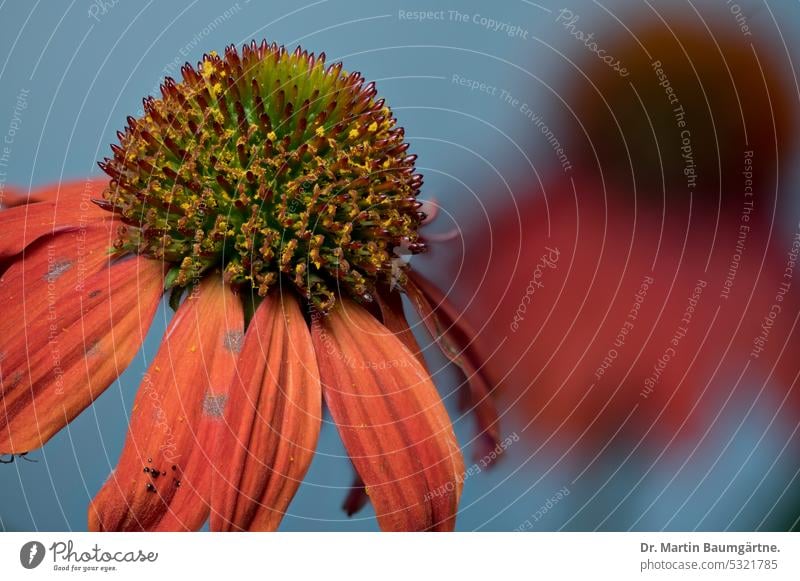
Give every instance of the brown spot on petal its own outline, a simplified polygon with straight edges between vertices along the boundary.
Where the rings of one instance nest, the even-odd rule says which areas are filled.
[[[230,331],[225,334],[223,338],[223,347],[230,352],[237,354],[241,352],[244,340],[244,332],[236,330],[238,331]]]
[[[87,346],[85,353],[87,357],[91,357],[99,355],[101,351],[100,346],[100,341],[96,340]]]
[[[57,280],[63,274],[71,269],[73,265],[72,261],[61,259],[53,262],[49,264],[47,273],[43,278],[46,282],[51,283]]]
[[[210,417],[217,418],[222,417],[228,397],[227,394],[215,394],[208,391],[203,398],[202,407],[203,414]]]
[[[9,389],[12,389],[16,387],[21,383],[23,378],[23,374],[19,371],[17,371],[11,376],[10,381],[10,385]]]

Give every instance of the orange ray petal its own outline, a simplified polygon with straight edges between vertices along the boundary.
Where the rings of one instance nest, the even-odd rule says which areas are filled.
[[[225,416],[228,428],[220,438],[217,452],[218,464],[222,469],[213,478],[211,530],[276,530],[312,460],[321,423],[321,386],[313,347],[307,325],[296,299],[290,294],[282,295],[271,293],[259,306],[248,328]]]
[[[409,326],[402,307],[402,298],[400,293],[384,290],[376,293],[376,298],[380,310],[382,321],[385,327],[399,338],[414,355],[426,370],[428,369],[420,348]]]
[[[8,307],[0,321],[0,453],[19,453],[38,448],[89,405],[127,366],[139,348],[156,309],[163,283],[161,266],[156,262],[133,257],[111,263],[104,245],[108,228],[97,226],[82,233],[64,233],[43,241],[10,267],[0,280],[0,302]]]
[[[104,222],[90,225],[85,229],[62,233],[44,238],[15,259],[0,278],[0,304],[6,306],[4,316],[0,321],[0,351],[8,355],[15,351],[14,346],[24,349],[33,345],[39,337],[33,332],[37,324],[49,328],[48,316],[62,326],[80,317],[80,293],[75,292],[77,287],[83,286],[88,277],[109,266],[112,257],[108,251],[117,222]],[[18,340],[25,340],[21,345],[15,345]],[[20,333],[24,329],[29,329],[29,333]]]
[[[367,503],[369,498],[366,492],[364,484],[360,476],[356,473],[353,478],[353,482],[342,506],[342,508],[347,515],[349,517],[360,511]]]
[[[3,184],[0,188],[0,210],[11,208],[23,202],[24,198],[22,194],[18,188]]]
[[[482,445],[475,448],[474,456],[481,459],[488,450],[496,449],[500,439],[499,417],[492,396],[495,386],[491,382],[484,368],[485,363],[477,352],[474,340],[476,335],[441,292],[421,276],[415,275],[408,282],[406,289],[413,305],[419,314],[428,331],[447,358],[461,369],[468,383],[469,390],[461,411],[473,411],[477,421],[477,433]]]
[[[206,278],[179,308],[143,381],[135,400],[127,439],[116,469],[95,497],[89,509],[89,530],[197,530],[207,518],[212,470],[211,455],[228,397],[227,393],[242,340],[244,317],[241,301],[218,275]]]
[[[101,209],[88,201],[84,204],[72,204],[52,202],[45,202],[23,205],[0,212],[0,259],[6,258],[19,253],[31,243],[44,236],[70,230],[78,230],[95,221],[104,219],[111,220],[112,214]]]
[[[365,485],[382,530],[452,530],[463,483],[463,460],[447,413],[429,376],[407,347],[363,308],[352,301],[342,300],[327,317],[314,319],[312,335],[321,373],[324,396],[350,456]]]
[[[82,199],[88,200],[101,198],[103,190],[109,182],[108,177],[94,177],[81,180],[70,180],[48,184],[33,189],[28,193],[16,188],[8,188],[0,200],[0,207],[12,207],[39,202],[50,202],[63,201],[62,208],[69,204],[78,205]]]

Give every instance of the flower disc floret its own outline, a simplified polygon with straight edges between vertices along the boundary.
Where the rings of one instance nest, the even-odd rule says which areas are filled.
[[[145,98],[142,118],[129,117],[110,158],[100,164],[111,180],[99,205],[118,214],[125,223],[115,243],[117,250],[142,254],[171,263],[166,286],[180,289],[194,285],[205,273],[219,268],[228,283],[250,287],[263,296],[280,281],[286,282],[320,310],[329,310],[339,292],[361,299],[369,296],[376,284],[397,276],[396,247],[424,250],[418,231],[422,217],[417,196],[423,178],[414,172],[414,155],[408,155],[404,134],[372,83],[366,83],[359,73],[345,73],[340,62],[326,67],[324,54],[317,57],[299,49],[290,54],[282,46],[250,43],[240,53],[231,45],[221,57],[211,52],[195,67],[184,65],[180,83],[168,77],[161,87],[161,98]]]

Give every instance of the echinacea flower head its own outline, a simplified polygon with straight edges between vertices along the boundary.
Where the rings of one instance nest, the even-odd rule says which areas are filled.
[[[0,326],[0,454],[23,454],[38,448],[93,402],[134,359],[165,291],[175,313],[136,394],[121,459],[89,507],[89,527],[95,530],[196,530],[210,519],[211,530],[274,530],[279,525],[312,460],[326,404],[358,475],[346,505],[349,513],[370,499],[383,530],[452,530],[463,483],[463,459],[448,416],[403,312],[403,291],[447,355],[466,371],[481,430],[495,439],[497,418],[490,403],[491,387],[472,349],[469,335],[431,284],[410,270],[409,259],[394,255],[397,247],[412,255],[427,249],[419,230],[426,218],[417,197],[422,182],[400,128],[371,83],[298,49],[292,53],[264,42],[205,56],[197,67],[183,66],[181,81],[165,80],[160,98],[146,98],[142,118],[131,118],[102,167],[111,179],[65,184],[12,198],[0,215],[0,299],[9,309]]]
[[[422,217],[416,197],[422,180],[414,171],[414,156],[407,156],[403,134],[372,83],[365,85],[359,73],[345,74],[340,64],[325,68],[325,60],[298,50],[290,54],[277,46],[245,46],[241,55],[229,48],[223,56],[206,55],[197,70],[186,66],[181,84],[166,80],[162,99],[145,99],[143,119],[130,119],[112,158],[101,164],[112,180],[104,193],[105,203],[131,224],[115,243],[116,247],[176,264],[168,275],[169,284],[183,289],[212,269],[220,269],[227,283],[251,286],[264,297],[282,276],[319,309],[329,310],[338,291],[362,299],[392,267],[392,249],[406,241],[415,252],[424,249],[417,232]]]

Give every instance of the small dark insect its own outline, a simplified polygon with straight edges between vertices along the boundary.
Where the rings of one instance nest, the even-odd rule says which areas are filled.
[[[26,456],[30,453],[28,452],[17,454],[9,454],[7,460],[4,456],[0,456],[0,464],[10,464],[14,462],[16,458],[20,458],[29,462],[36,463],[37,461],[29,458]]]

